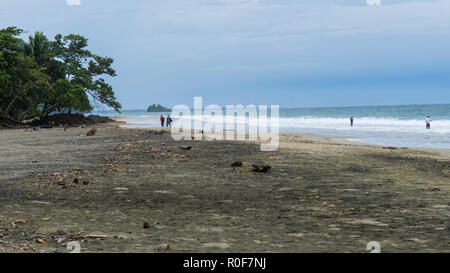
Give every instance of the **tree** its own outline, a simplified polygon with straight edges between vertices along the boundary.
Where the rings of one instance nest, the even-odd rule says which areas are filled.
[[[116,99],[112,86],[106,82],[105,76],[116,77],[116,72],[112,67],[113,59],[96,55],[87,50],[88,40],[82,36],[72,34],[65,36],[58,34],[52,42],[43,33],[37,32],[25,42],[18,38],[23,30],[13,27],[0,30],[0,116],[4,119],[19,121],[41,117],[45,117],[56,112],[63,113],[67,111],[76,110],[82,112],[91,111],[94,104],[105,104],[119,111],[122,105]]]
[[[22,33],[22,30],[10,26],[9,28],[0,30],[0,114],[3,118],[11,120],[19,121],[26,118],[26,117],[39,114],[39,109],[40,99],[44,94],[48,94],[50,90],[49,78],[37,64],[34,58],[23,55],[23,41],[16,37]]]
[[[21,40],[15,37],[21,34],[22,30],[12,27],[8,27],[10,28],[0,30],[0,113],[2,117],[7,118],[9,110],[18,98],[18,96],[13,94],[11,88],[14,80],[12,79],[13,77],[14,71],[18,65],[19,61],[19,56]]]
[[[38,65],[42,67],[43,66],[47,66],[51,60],[51,56],[50,43],[45,35],[41,32],[35,32],[34,36],[29,36],[29,42],[24,44],[24,54],[28,56],[33,57]]]
[[[102,76],[106,75],[112,77],[116,76],[115,70],[111,67],[113,62],[112,58],[97,56],[85,48],[88,46],[87,39],[82,36],[72,34],[67,36],[57,35],[52,43],[51,48],[55,59],[61,62],[65,77],[65,83],[59,82],[59,86],[67,87],[56,93],[60,96],[68,97],[77,95],[79,100],[74,100],[74,105],[66,104],[58,104],[52,108],[50,108],[46,111],[53,111],[57,108],[61,107],[83,111],[93,110],[92,103],[98,102],[110,106],[119,112],[121,108],[121,104],[117,101],[112,88],[105,80]],[[92,102],[85,98],[92,98]],[[64,94],[65,89],[68,94]],[[57,102],[59,97],[55,97]],[[81,90],[85,93],[82,94]]]

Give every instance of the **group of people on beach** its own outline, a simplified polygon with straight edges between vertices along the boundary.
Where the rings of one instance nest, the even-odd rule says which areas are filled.
[[[166,124],[166,127],[171,127],[172,123],[172,117],[171,119],[170,115],[167,115],[166,119],[162,114],[160,117],[161,125],[161,127],[164,127],[164,124]]]
[[[431,129],[431,125],[432,119],[431,120],[430,116],[426,116],[428,117],[425,120],[426,125],[426,129]],[[353,127],[354,125],[354,117],[352,116],[350,116],[350,126]]]

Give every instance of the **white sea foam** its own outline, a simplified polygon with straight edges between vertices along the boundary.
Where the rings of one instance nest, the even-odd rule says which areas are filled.
[[[379,132],[417,133],[427,133],[431,130],[426,130],[424,120],[404,120],[393,118],[363,117],[363,118],[355,119],[353,127],[350,127],[350,120],[347,118],[299,117],[290,117],[288,118],[279,118],[279,124],[281,129],[321,129],[343,131],[356,131]],[[450,120],[434,120],[432,123],[432,129],[433,133],[442,134],[450,134]],[[207,122],[213,119],[209,117],[193,116],[194,121],[203,119],[203,122]],[[257,122],[257,120],[247,118],[245,121],[246,125],[250,122]],[[177,122],[184,117],[174,117]],[[238,119],[235,123],[239,123]]]
[[[358,131],[381,132],[415,133],[427,133],[430,131],[425,129],[425,120],[403,120],[392,118],[387,118],[367,117],[355,119],[353,128],[350,128],[350,120],[346,118],[325,118],[303,117],[294,117],[290,118],[280,118],[280,128],[299,128],[322,129],[345,131]],[[433,133],[446,134],[450,133],[450,120],[434,120],[432,123]]]
[[[292,116],[290,117],[279,117],[280,132],[295,131],[301,131],[334,136],[344,136],[354,140],[385,145],[421,147],[450,148],[450,119],[436,119],[432,121],[431,130],[425,129],[425,120],[415,119],[401,119],[393,117],[356,117],[354,123],[354,127],[350,127],[350,122],[349,118],[334,117]],[[140,115],[118,116],[118,118],[128,123],[125,127],[137,128],[160,127],[159,116],[145,114]],[[173,126],[177,127],[182,122],[183,117],[171,116],[174,120]],[[194,116],[193,119],[198,120],[202,119],[204,123],[210,121],[211,117]],[[238,129],[237,125],[233,123],[228,125],[224,123],[222,128],[233,129]],[[246,130],[248,128],[249,118],[244,121]],[[243,121],[235,120],[238,124]],[[250,120],[252,123],[256,120]]]

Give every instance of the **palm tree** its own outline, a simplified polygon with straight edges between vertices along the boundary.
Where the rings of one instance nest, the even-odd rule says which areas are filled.
[[[25,55],[32,57],[36,60],[36,62],[40,67],[45,66],[47,65],[51,58],[50,55],[50,43],[45,35],[41,32],[35,32],[34,36],[30,36],[29,38],[29,42],[24,44],[24,51]]]

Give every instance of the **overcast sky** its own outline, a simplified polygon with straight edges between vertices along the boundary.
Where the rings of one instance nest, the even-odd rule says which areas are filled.
[[[28,31],[27,35],[39,30],[52,38],[58,33],[64,34],[75,33],[89,38],[89,48],[96,54],[113,57],[118,76],[110,81],[125,109],[142,109],[153,103],[158,103],[171,107],[177,104],[193,105],[193,96],[202,96],[207,104],[278,104],[282,107],[337,106],[397,104],[450,103],[450,0],[380,0],[354,0],[129,0],[0,0],[0,27],[17,26]]]

